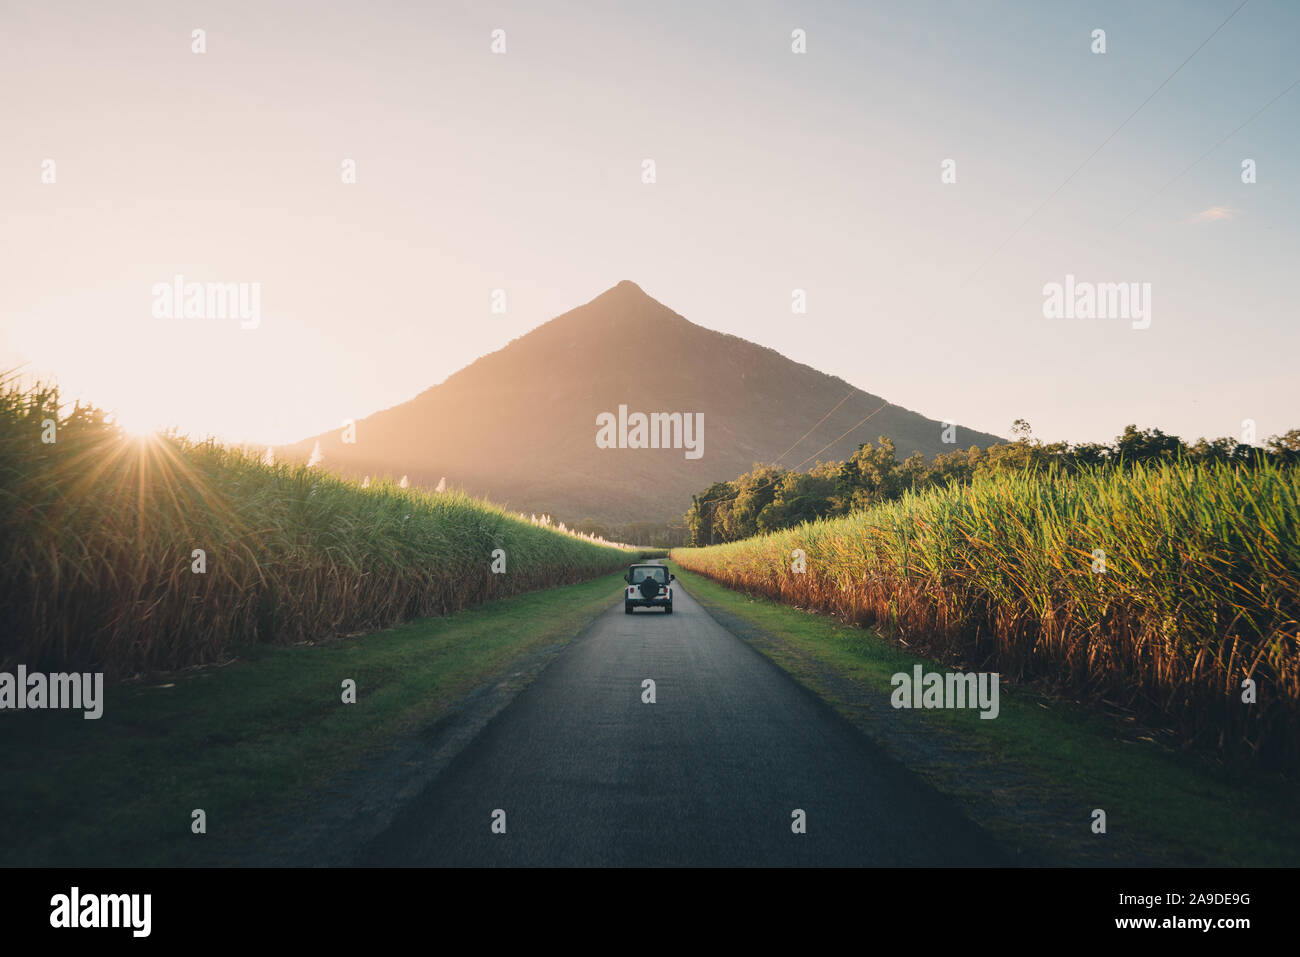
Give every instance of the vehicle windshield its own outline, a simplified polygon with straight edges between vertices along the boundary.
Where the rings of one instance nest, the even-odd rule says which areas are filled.
[[[652,578],[662,584],[666,584],[668,572],[665,566],[638,566],[631,569],[631,584],[638,584],[649,578]]]

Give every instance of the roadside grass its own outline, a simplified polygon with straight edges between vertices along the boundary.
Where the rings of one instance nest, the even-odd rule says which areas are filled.
[[[586,582],[505,598],[448,616],[416,620],[381,632],[314,645],[250,645],[231,664],[172,674],[152,684],[106,685],[104,714],[99,720],[85,720],[78,711],[11,711],[0,714],[0,762],[7,772],[0,793],[0,866],[103,866],[235,863],[246,857],[261,828],[289,812],[311,815],[315,789],[386,747],[393,738],[429,726],[461,698],[529,652],[568,640],[616,601],[622,581],[617,573]],[[207,813],[207,834],[191,834],[191,812],[200,807]],[[356,680],[357,703],[342,704],[342,681]]]
[[[1120,716],[1106,716],[1076,702],[1042,696],[1029,687],[1001,687],[999,717],[980,720],[978,710],[894,710],[889,704],[892,675],[921,664],[927,672],[950,670],[934,660],[918,657],[867,629],[848,626],[825,614],[805,611],[728,588],[670,562],[682,583],[707,610],[747,622],[773,641],[757,641],[755,646],[933,786],[959,800],[973,820],[1018,853],[1024,863],[1057,865],[1294,866],[1300,863],[1300,789],[1294,781],[1245,763],[1220,763],[1203,755],[1176,752],[1158,741],[1158,735]],[[1107,812],[1107,834],[1091,833],[1093,809]]]

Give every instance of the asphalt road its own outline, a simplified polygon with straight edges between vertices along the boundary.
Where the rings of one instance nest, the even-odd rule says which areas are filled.
[[[774,664],[715,622],[676,582],[674,615],[644,608],[625,616],[620,599],[554,660],[362,854],[358,864],[487,866],[733,865],[984,865],[1005,863],[996,846],[948,802],[886,756]],[[806,812],[806,834],[792,831],[795,809]],[[655,681],[655,704],[643,703],[643,680]],[[505,833],[493,833],[493,815],[504,810]]]

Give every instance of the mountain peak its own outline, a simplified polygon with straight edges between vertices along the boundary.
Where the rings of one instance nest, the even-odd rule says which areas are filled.
[[[597,300],[615,300],[625,304],[642,300],[648,300],[653,301],[638,284],[630,280],[624,279],[597,296]]]
[[[650,318],[664,318],[673,315],[672,311],[648,294],[635,282],[625,279],[602,292],[585,305],[559,318],[563,319],[571,314],[577,322],[598,322],[604,325],[612,323],[620,324],[637,323]]]
[[[862,391],[845,398],[850,385],[754,343],[694,324],[625,279],[588,302],[554,318],[458,372],[408,402],[364,419],[365,442],[344,444],[337,431],[316,436],[276,456],[281,461],[305,461],[319,440],[325,467],[347,475],[409,475],[413,483],[431,488],[440,480],[518,510],[553,515],[571,523],[586,517],[615,523],[677,519],[690,507],[691,497],[714,481],[731,479],[760,462],[806,466],[805,456],[831,461],[850,457],[860,443],[886,434],[894,439],[898,457],[951,451],[941,424]],[[600,415],[702,415],[707,426],[702,458],[687,458],[684,446],[610,449],[596,442]],[[993,444],[997,437],[962,429],[958,447]]]

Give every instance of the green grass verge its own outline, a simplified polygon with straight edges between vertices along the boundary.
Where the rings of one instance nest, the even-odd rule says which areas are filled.
[[[1171,751],[1135,728],[1071,702],[1045,698],[1025,688],[1002,689],[999,718],[982,721],[975,710],[894,710],[887,705],[891,676],[920,662],[928,672],[950,670],[933,661],[915,656],[868,630],[847,626],[824,614],[812,613],[732,590],[670,562],[683,585],[709,611],[749,623],[766,637],[757,647],[936,788],[957,798],[976,822],[1017,851],[1026,863],[1075,864],[1145,864],[1161,866],[1293,866],[1300,863],[1300,788],[1283,777],[1247,767],[1210,764],[1205,758]],[[1090,826],[1095,807],[1107,812],[1107,834],[1094,835]],[[884,711],[860,707],[863,694],[885,701]],[[847,681],[856,694],[844,695]]]
[[[250,646],[230,665],[174,675],[160,686],[120,685],[106,687],[103,718],[85,721],[79,712],[17,711],[0,714],[0,764],[6,771],[0,794],[0,866],[180,865],[241,860],[266,825],[294,808],[310,814],[314,790],[400,735],[428,726],[465,694],[530,651],[567,640],[616,601],[623,581],[616,573],[588,582],[502,599],[447,617],[423,619],[365,636],[311,646]],[[191,810],[207,812],[208,834],[190,834]],[[346,677],[357,681],[357,704],[343,705],[341,685]]]

